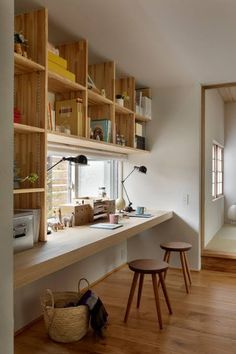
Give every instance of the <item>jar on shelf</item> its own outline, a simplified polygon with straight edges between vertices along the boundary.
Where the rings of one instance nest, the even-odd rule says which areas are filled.
[[[116,137],[116,144],[121,145],[121,138],[119,134],[117,134]]]
[[[99,187],[99,197],[104,198],[105,198],[107,194],[106,193],[106,187]]]
[[[125,146],[126,142],[124,135],[121,135],[120,137],[122,147],[123,146]]]

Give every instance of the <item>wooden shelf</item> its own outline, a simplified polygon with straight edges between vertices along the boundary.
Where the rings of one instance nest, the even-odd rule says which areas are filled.
[[[25,189],[21,188],[19,189],[14,189],[14,194],[20,194],[35,193],[41,193],[45,191],[45,189],[43,188],[27,188]]]
[[[86,89],[85,87],[79,84],[61,76],[51,71],[49,71],[48,74],[48,91],[52,92],[61,93],[75,91],[85,91]]]
[[[88,105],[94,105],[113,104],[113,101],[93,91],[88,89]]]
[[[84,138],[71,135],[67,135],[62,133],[56,133],[48,132],[47,137],[48,143],[52,143],[56,144],[67,145],[77,147],[85,148],[93,150],[98,150],[110,152],[127,155],[131,154],[150,153],[148,152],[150,151],[137,149],[125,146],[121,146],[116,144],[108,143],[100,141],[89,139]]]
[[[26,58],[21,55],[14,52],[14,60],[15,74],[23,74],[38,71],[44,71],[45,69],[45,67],[37,63],[30,59]]]
[[[115,112],[119,114],[128,114],[126,115],[130,114],[134,114],[135,113],[131,110],[125,107],[118,105],[120,104],[115,103]]]
[[[151,118],[149,117],[144,116],[138,113],[135,113],[135,119],[136,121],[145,122],[150,122],[151,120]]]
[[[20,133],[44,133],[45,131],[45,129],[37,127],[25,125],[24,124],[14,123],[14,131]]]

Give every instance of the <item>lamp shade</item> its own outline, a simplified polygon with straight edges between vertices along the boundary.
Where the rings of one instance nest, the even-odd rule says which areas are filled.
[[[142,173],[146,174],[147,172],[147,168],[144,166],[140,166],[138,169],[139,172]]]
[[[86,165],[88,164],[88,161],[86,156],[84,155],[79,155],[75,157],[65,157],[61,158],[64,160],[62,161],[67,161],[72,162],[77,164]]]

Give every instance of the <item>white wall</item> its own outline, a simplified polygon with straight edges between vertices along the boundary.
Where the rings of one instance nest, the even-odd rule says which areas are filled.
[[[73,265],[26,286],[19,289],[15,290],[14,299],[15,304],[14,308],[15,314],[15,331],[23,327],[30,322],[39,317],[42,313],[40,305],[40,296],[44,291],[45,289],[49,288],[55,291],[64,291],[71,290],[73,291],[77,289],[78,280],[83,277],[87,278],[91,284],[92,283],[127,261],[127,243],[125,241],[120,244],[111,248],[109,248],[95,255],[89,257]],[[0,351],[1,354],[4,353]]]
[[[225,221],[228,222],[227,213],[229,206],[236,203],[236,103],[225,103],[225,139],[224,162],[224,184],[225,206]]]
[[[221,97],[216,89],[210,89],[206,90],[205,113],[205,246],[209,243],[212,238],[216,233],[222,226],[224,222],[224,198],[221,198],[214,201],[212,199],[212,144],[214,140],[224,146],[224,103]]]
[[[153,91],[153,118],[148,127],[148,139],[151,149],[151,154],[141,154],[129,161],[125,169],[125,174],[135,165],[145,165],[147,169],[147,175],[140,174],[132,175],[127,182],[127,189],[135,206],[140,205],[153,209],[161,209],[172,210],[176,213],[173,219],[128,241],[128,260],[140,257],[149,257],[158,258],[164,256],[159,246],[161,242],[178,240],[190,242],[193,246],[190,256],[191,268],[200,269],[199,211],[199,201],[200,189],[199,185],[200,133],[200,86],[193,86],[183,88],[179,87],[170,89],[158,89]],[[172,266],[179,266],[179,262],[173,256]]]
[[[12,159],[13,151],[13,128],[11,123],[13,120],[13,104],[12,100],[13,96],[13,21],[13,0],[0,0],[0,54],[1,72],[0,89],[0,105],[1,109],[0,130],[1,153],[0,162],[0,221],[1,229],[0,236],[1,240],[0,253],[0,287],[1,291],[0,300],[0,354],[9,354],[13,353],[13,293],[12,289],[13,285],[12,266],[13,262],[12,251],[12,211],[13,163]]]

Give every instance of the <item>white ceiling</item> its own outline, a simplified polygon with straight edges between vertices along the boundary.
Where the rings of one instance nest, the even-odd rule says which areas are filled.
[[[50,38],[57,42],[83,37],[89,39],[91,54],[96,52],[99,57],[116,61],[120,70],[134,76],[140,84],[155,87],[187,85],[194,83],[215,83],[236,81],[236,0],[15,0],[16,12],[27,10],[41,6],[49,8]]]

